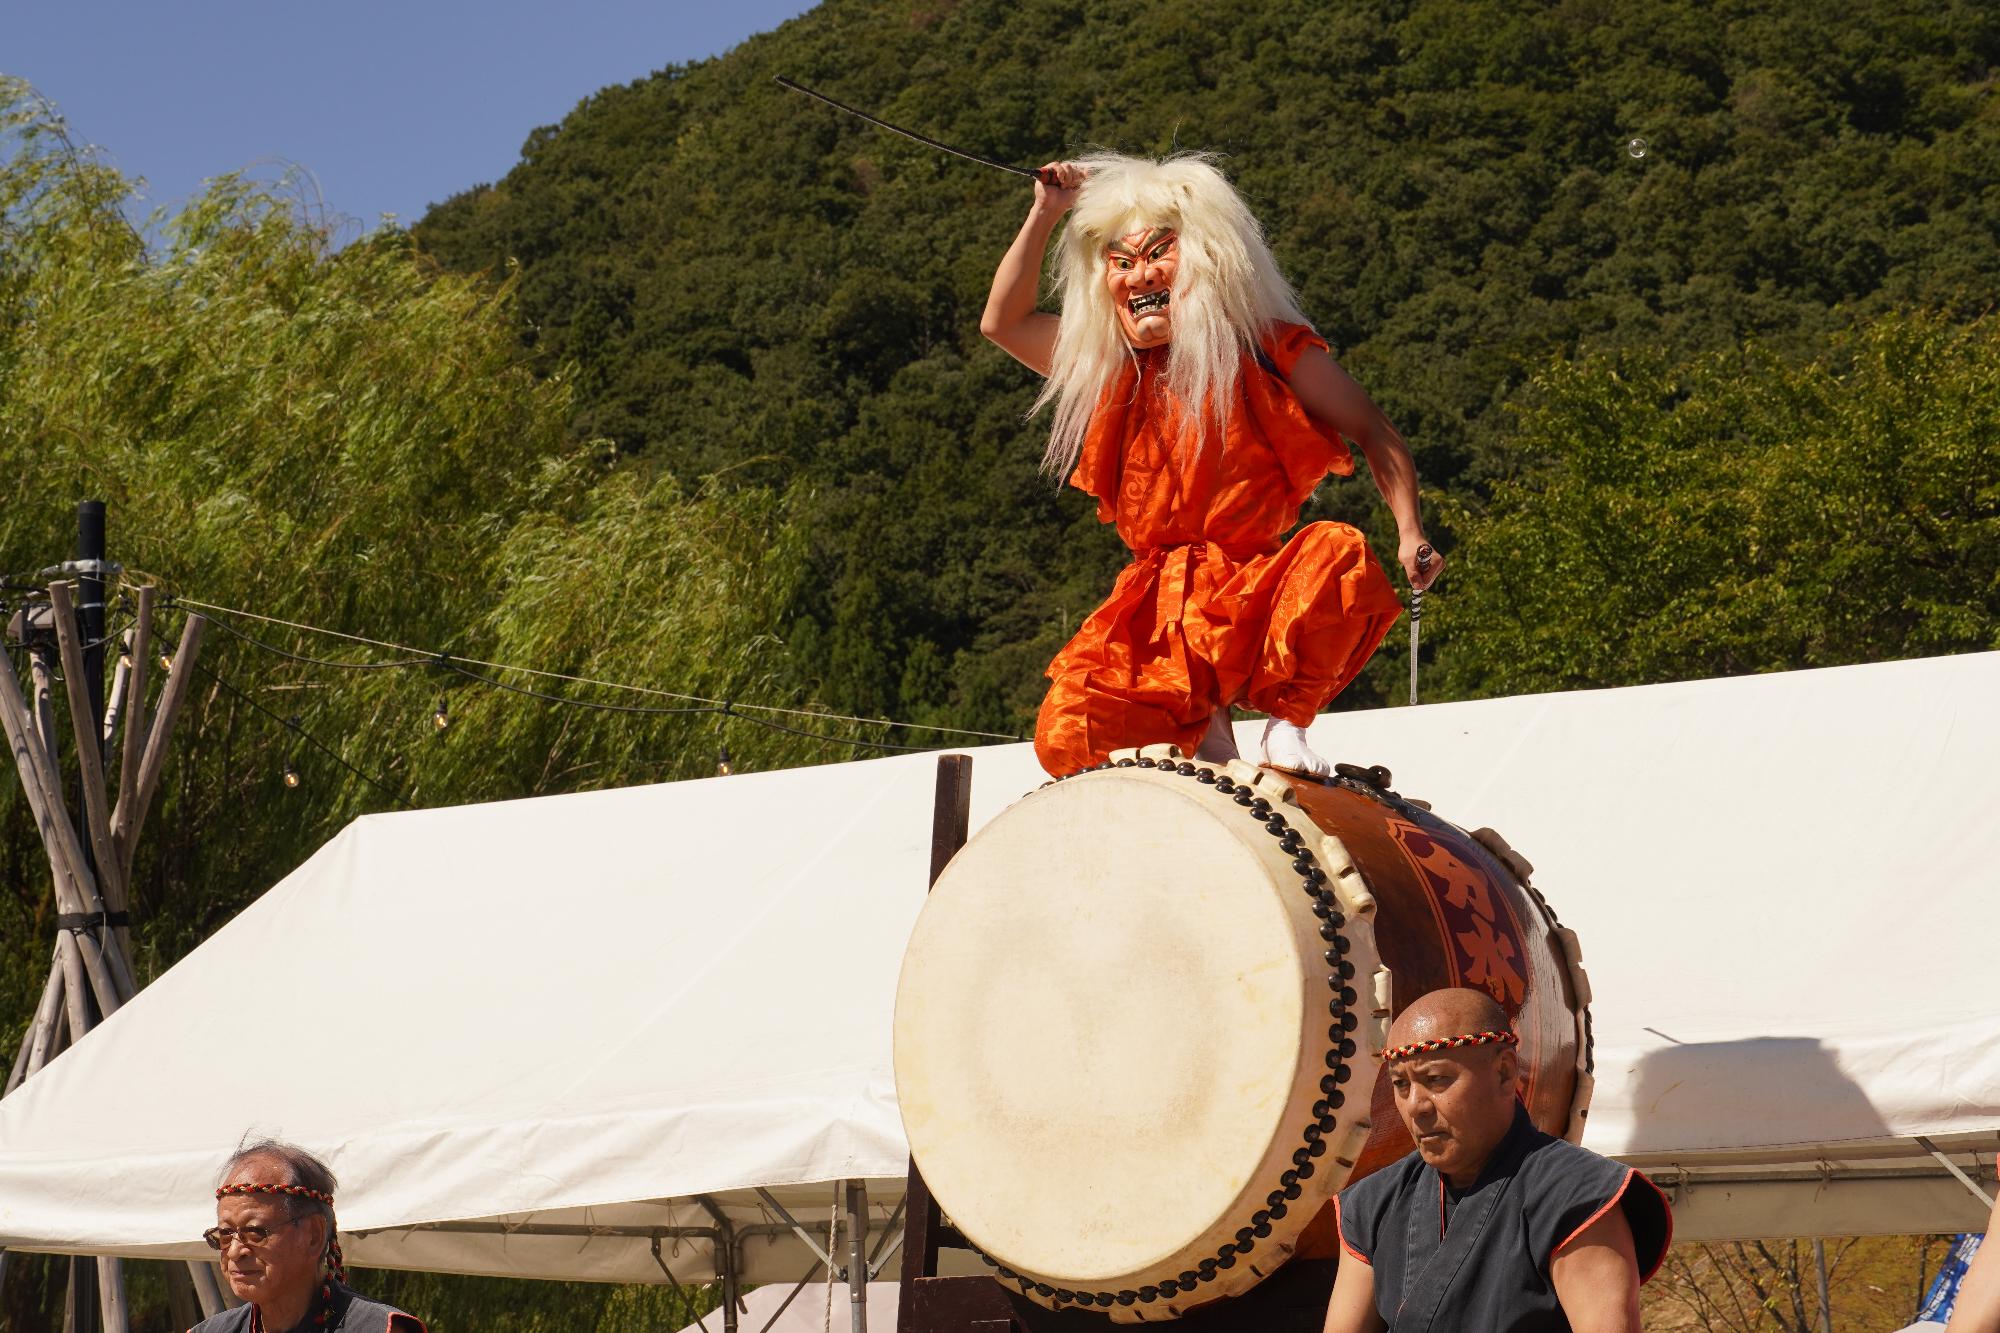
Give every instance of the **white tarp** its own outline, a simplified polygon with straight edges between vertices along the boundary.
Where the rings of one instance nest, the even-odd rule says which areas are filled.
[[[326,1150],[343,1180],[339,1212],[359,1264],[626,1280],[707,1279],[719,1214],[742,1242],[746,1281],[797,1280],[812,1256],[757,1185],[824,1243],[834,1180],[866,1178],[877,1231],[898,1197],[905,1162],[890,1076],[890,1011],[900,952],[925,890],[935,759],[913,757],[361,819],[0,1107],[0,1246],[193,1257],[218,1159],[247,1131],[269,1132]],[[2000,994],[1990,965],[2000,927],[2000,839],[1991,772],[2000,750],[2000,653],[1802,673],[1327,716],[1314,740],[1335,758],[1390,766],[1398,788],[1466,827],[1495,826],[1537,866],[1536,882],[1583,940],[1594,987],[1599,1081],[1588,1146],[1638,1162],[1679,1193],[1682,1236],[1978,1229],[1985,1210],[1916,1140],[1923,1135],[1989,1182],[2000,1117]],[[974,828],[1042,779],[1025,746],[976,751]]]

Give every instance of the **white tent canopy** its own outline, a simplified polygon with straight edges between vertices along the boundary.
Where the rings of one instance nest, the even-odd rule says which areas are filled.
[[[0,1246],[43,1250],[198,1258],[218,1159],[248,1130],[322,1148],[343,1180],[339,1211],[356,1264],[635,1281],[708,1280],[717,1236],[730,1234],[745,1282],[796,1280],[814,1260],[786,1213],[823,1245],[838,1180],[864,1180],[878,1238],[900,1197],[905,1161],[890,1072],[890,1011],[900,952],[925,891],[936,761],[921,756],[361,819],[0,1106]],[[1594,985],[1598,1085],[1587,1145],[1642,1165],[1676,1193],[1682,1237],[1978,1229],[1985,1209],[1930,1148],[1989,1181],[2000,1109],[2000,988],[1987,984],[2000,917],[2000,821],[1993,818],[1991,764],[2000,751],[2000,653],[1811,672],[1326,716],[1314,741],[1337,758],[1392,767],[1398,788],[1466,827],[1494,826],[1537,865],[1536,881],[1583,940]],[[1042,778],[1024,745],[975,752],[974,829]]]

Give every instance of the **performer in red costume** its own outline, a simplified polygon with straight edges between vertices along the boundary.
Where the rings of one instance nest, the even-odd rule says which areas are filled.
[[[1249,210],[1219,171],[1198,154],[1157,161],[1105,154],[1044,167],[1027,220],[997,269],[980,331],[1047,380],[1034,408],[1054,408],[1045,468],[1093,496],[1134,555],[1107,599],[1056,657],[1037,726],[1036,752],[1047,771],[1063,775],[1102,761],[1113,749],[1168,741],[1212,761],[1236,757],[1229,710],[1238,703],[1268,715],[1261,758],[1276,767],[1323,776],[1331,767],[1306,744],[1309,723],[1360,670],[1402,609],[1388,578],[1358,531],[1342,523],[1312,523],[1286,539],[1304,502],[1328,473],[1352,474],[1348,441],[1359,447],[1399,527],[1399,560],[1413,587],[1428,587],[1444,568],[1423,535],[1414,465],[1402,438],[1304,319]],[[1036,310],[1040,271],[1055,224],[1072,210],[1057,269],[1061,316]]]

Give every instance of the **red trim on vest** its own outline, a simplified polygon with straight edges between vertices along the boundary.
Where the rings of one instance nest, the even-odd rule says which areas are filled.
[[[1333,1199],[1336,1216],[1336,1228],[1343,1250],[1361,1263],[1372,1268],[1372,1260],[1352,1245],[1345,1236],[1343,1215],[1340,1201],[1340,1197],[1337,1193]]]
[[[1673,1235],[1673,1214],[1664,1194],[1656,1185],[1635,1168],[1629,1168],[1619,1187],[1596,1212],[1554,1247],[1550,1253],[1551,1262],[1569,1245],[1622,1201],[1635,1178],[1659,1195],[1667,1220],[1667,1233],[1659,1253],[1650,1266],[1640,1271],[1638,1280],[1641,1285],[1650,1280],[1662,1266]]]

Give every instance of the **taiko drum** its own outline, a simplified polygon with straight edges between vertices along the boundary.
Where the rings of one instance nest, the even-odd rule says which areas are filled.
[[[1246,765],[1190,762],[1163,746],[1121,753],[1108,765],[1047,786],[1007,808],[960,850],[933,888],[905,954],[895,1011],[894,1073],[911,1154],[943,1211],[1009,1285],[1050,1308],[1094,1308],[1121,1322],[1165,1320],[1245,1291],[1291,1258],[1335,1256],[1331,1198],[1343,1185],[1411,1151],[1380,1068],[1386,1027],[1404,1003],[1440,986],[1485,988],[1514,1017],[1529,1113],[1546,1132],[1579,1137],[1590,1091],[1587,989],[1576,942],[1528,882],[1529,866],[1489,829],[1471,834],[1388,789],[1386,772],[1353,770],[1324,783]]]

